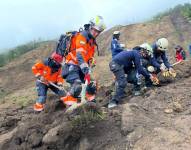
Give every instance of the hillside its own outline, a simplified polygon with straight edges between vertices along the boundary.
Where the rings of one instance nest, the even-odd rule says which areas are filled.
[[[121,105],[113,110],[109,110],[105,107],[111,97],[113,90],[112,82],[113,80],[112,73],[109,71],[108,64],[111,59],[109,50],[113,31],[117,29],[121,31],[121,42],[126,44],[126,48],[131,48],[144,42],[153,43],[157,38],[162,37],[168,38],[170,45],[168,53],[170,57],[170,62],[174,63],[174,45],[181,44],[186,50],[190,41],[191,29],[191,24],[180,12],[176,11],[166,15],[158,21],[154,21],[124,26],[117,26],[101,34],[98,40],[101,56],[97,58],[97,65],[95,69],[95,75],[99,81],[100,87],[97,98],[99,109],[97,113],[88,113],[87,109],[80,110],[69,116],[64,114],[64,107],[59,101],[58,97],[49,93],[48,104],[44,112],[37,114],[33,113],[32,106],[36,98],[35,85],[35,80],[30,69],[36,60],[46,58],[55,47],[54,41],[24,54],[5,66],[0,68],[0,102],[2,103],[0,106],[0,149],[19,149],[38,149],[66,149],[70,150],[73,149],[88,150],[93,149],[98,150],[103,149],[108,150],[113,149],[122,150],[126,149],[143,150],[161,150],[165,149],[172,150],[191,150],[191,109],[190,105],[191,77],[191,64],[190,60],[176,66],[177,75],[177,79],[165,79],[160,76],[161,82],[161,86],[147,91],[143,91],[143,96],[133,97],[130,90],[131,84],[127,88],[128,97],[124,99]]]

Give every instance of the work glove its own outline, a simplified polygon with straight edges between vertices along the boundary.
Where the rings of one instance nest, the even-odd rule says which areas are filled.
[[[164,64],[161,64],[160,66],[160,70],[163,72],[167,71],[167,69]]]
[[[168,70],[163,72],[162,71],[162,75],[165,77],[169,77],[170,75],[169,71]]]
[[[120,44],[120,47],[124,49],[125,48],[125,44]]]
[[[176,72],[173,68],[169,68],[169,74],[173,77],[175,78],[176,76]]]
[[[89,86],[91,78],[89,73],[88,73],[86,74],[85,75],[84,80],[86,81],[87,80]]]
[[[148,66],[147,69],[150,73],[153,73],[155,70],[153,66]]]
[[[159,80],[155,74],[150,74],[150,78],[153,84],[154,85],[158,85],[159,84]]]

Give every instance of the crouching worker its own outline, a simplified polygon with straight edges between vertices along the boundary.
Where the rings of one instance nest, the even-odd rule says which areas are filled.
[[[178,45],[175,47],[176,53],[176,62],[177,62],[181,61],[186,60],[186,54],[182,46]]]
[[[110,70],[112,71],[115,76],[116,80],[116,90],[114,95],[109,103],[108,108],[111,108],[117,106],[117,105],[121,99],[125,96],[125,91],[124,91],[127,84],[127,81],[134,84],[134,89],[135,95],[138,95],[137,92],[140,92],[140,85],[137,84],[137,76],[136,78],[137,73],[142,74],[145,78],[149,79],[153,82],[156,82],[158,79],[151,74],[146,71],[141,64],[141,58],[143,57],[147,57],[147,54],[148,56],[150,52],[146,49],[142,48],[138,51],[137,50],[125,51],[121,52],[115,56],[109,66],[110,66]],[[126,75],[127,73],[127,77],[126,79]]]
[[[144,69],[145,70],[149,73],[153,75],[153,76],[157,76],[156,73],[156,69],[154,67],[157,63],[156,59],[153,56],[153,51],[151,46],[147,43],[144,43],[139,46],[134,47],[133,50],[135,50],[139,51],[143,49],[147,50],[147,55],[141,57],[141,63]],[[149,79],[151,78],[145,78],[145,87],[144,87],[145,89],[148,88],[152,87],[154,85],[158,85],[159,83],[159,79],[157,83],[157,80],[156,83],[154,83]]]
[[[91,64],[96,61],[92,61],[93,57],[94,57],[94,53],[96,46],[96,42],[95,40],[98,35],[105,29],[105,25],[101,16],[97,16],[96,18],[91,20],[88,25],[87,23],[86,25],[86,29],[82,31],[73,38],[71,44],[71,50],[66,57],[66,61],[62,68],[62,76],[65,80],[67,82],[71,85],[70,89],[66,96],[62,97],[61,99],[65,105],[70,106],[78,102],[78,98],[80,98],[80,94],[82,90],[82,83],[86,83],[84,82],[87,81],[86,96],[86,100],[93,103],[95,102],[96,86],[95,82],[91,80],[90,73]]]
[[[168,40],[165,38],[161,38],[159,39],[152,45],[153,51],[153,56],[156,60],[156,63],[152,66],[156,67],[157,71],[156,71],[157,73],[162,72],[163,76],[168,77],[166,76],[172,75],[174,78],[176,75],[176,73],[172,66],[169,62],[167,57],[166,52],[168,49]]]
[[[58,87],[62,87],[63,83],[63,80],[61,76],[61,69],[62,57],[61,57],[55,53],[53,53],[51,57],[46,59],[42,62],[39,62],[35,64],[32,68],[32,70],[34,74],[37,79],[36,84],[38,95],[38,97],[34,106],[34,110],[39,112],[43,110],[46,100],[47,95],[47,91],[49,88],[55,93],[60,96],[60,97],[65,95],[66,94],[63,90],[59,90],[62,88],[58,88]],[[52,83],[56,85],[57,87],[55,87]]]

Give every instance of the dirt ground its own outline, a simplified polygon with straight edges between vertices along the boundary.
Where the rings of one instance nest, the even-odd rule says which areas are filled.
[[[176,79],[161,79],[161,86],[144,92],[142,96],[134,97],[130,92],[131,85],[127,87],[128,97],[124,99],[122,103],[116,109],[109,110],[105,107],[107,104],[113,90],[113,86],[101,87],[97,99],[101,114],[101,119],[81,122],[77,121],[74,123],[75,117],[79,116],[79,111],[71,115],[67,115],[64,113],[65,107],[58,101],[58,97],[50,96],[45,111],[35,115],[31,107],[22,108],[22,107],[1,109],[0,114],[0,149],[16,149],[20,150],[25,149],[69,149],[67,150],[76,149],[85,150],[92,149],[96,150],[105,149],[105,150],[114,149],[122,150],[129,149],[141,150],[146,149],[160,150],[164,149],[173,150],[191,149],[191,127],[190,123],[191,119],[191,107],[190,96],[191,84],[190,80],[191,70],[191,62],[185,62],[187,63],[177,65],[176,69],[178,73]]]

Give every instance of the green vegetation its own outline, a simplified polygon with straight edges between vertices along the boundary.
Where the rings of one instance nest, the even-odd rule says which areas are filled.
[[[6,91],[2,90],[4,89],[0,87],[0,104],[2,101],[3,97],[7,95]]]
[[[191,20],[191,4],[189,3],[186,4],[185,3],[181,10],[181,14],[188,19]]]
[[[189,20],[191,20],[191,5],[190,3],[186,3],[182,5],[181,4],[176,6],[175,7],[168,10],[164,12],[158,14],[152,18],[152,21],[159,21],[164,17],[170,15],[171,13],[175,13],[177,12],[182,13],[180,14]]]
[[[164,12],[159,13],[150,20],[152,21],[159,21],[164,17],[169,15],[172,10],[173,9],[170,9]]]
[[[84,106],[81,107],[77,109],[79,110],[77,110],[79,115],[75,116],[76,117],[72,119],[71,123],[74,128],[82,128],[87,126],[92,123],[94,123],[98,121],[104,120],[105,116],[103,112],[98,108],[90,109],[92,108],[87,108]]]
[[[30,42],[26,44],[18,46],[10,50],[8,50],[8,52],[1,53],[0,56],[0,67],[1,67],[10,62],[16,58],[24,54],[25,54],[25,53],[37,48],[43,43],[45,42],[39,41],[33,41],[31,42]]]

